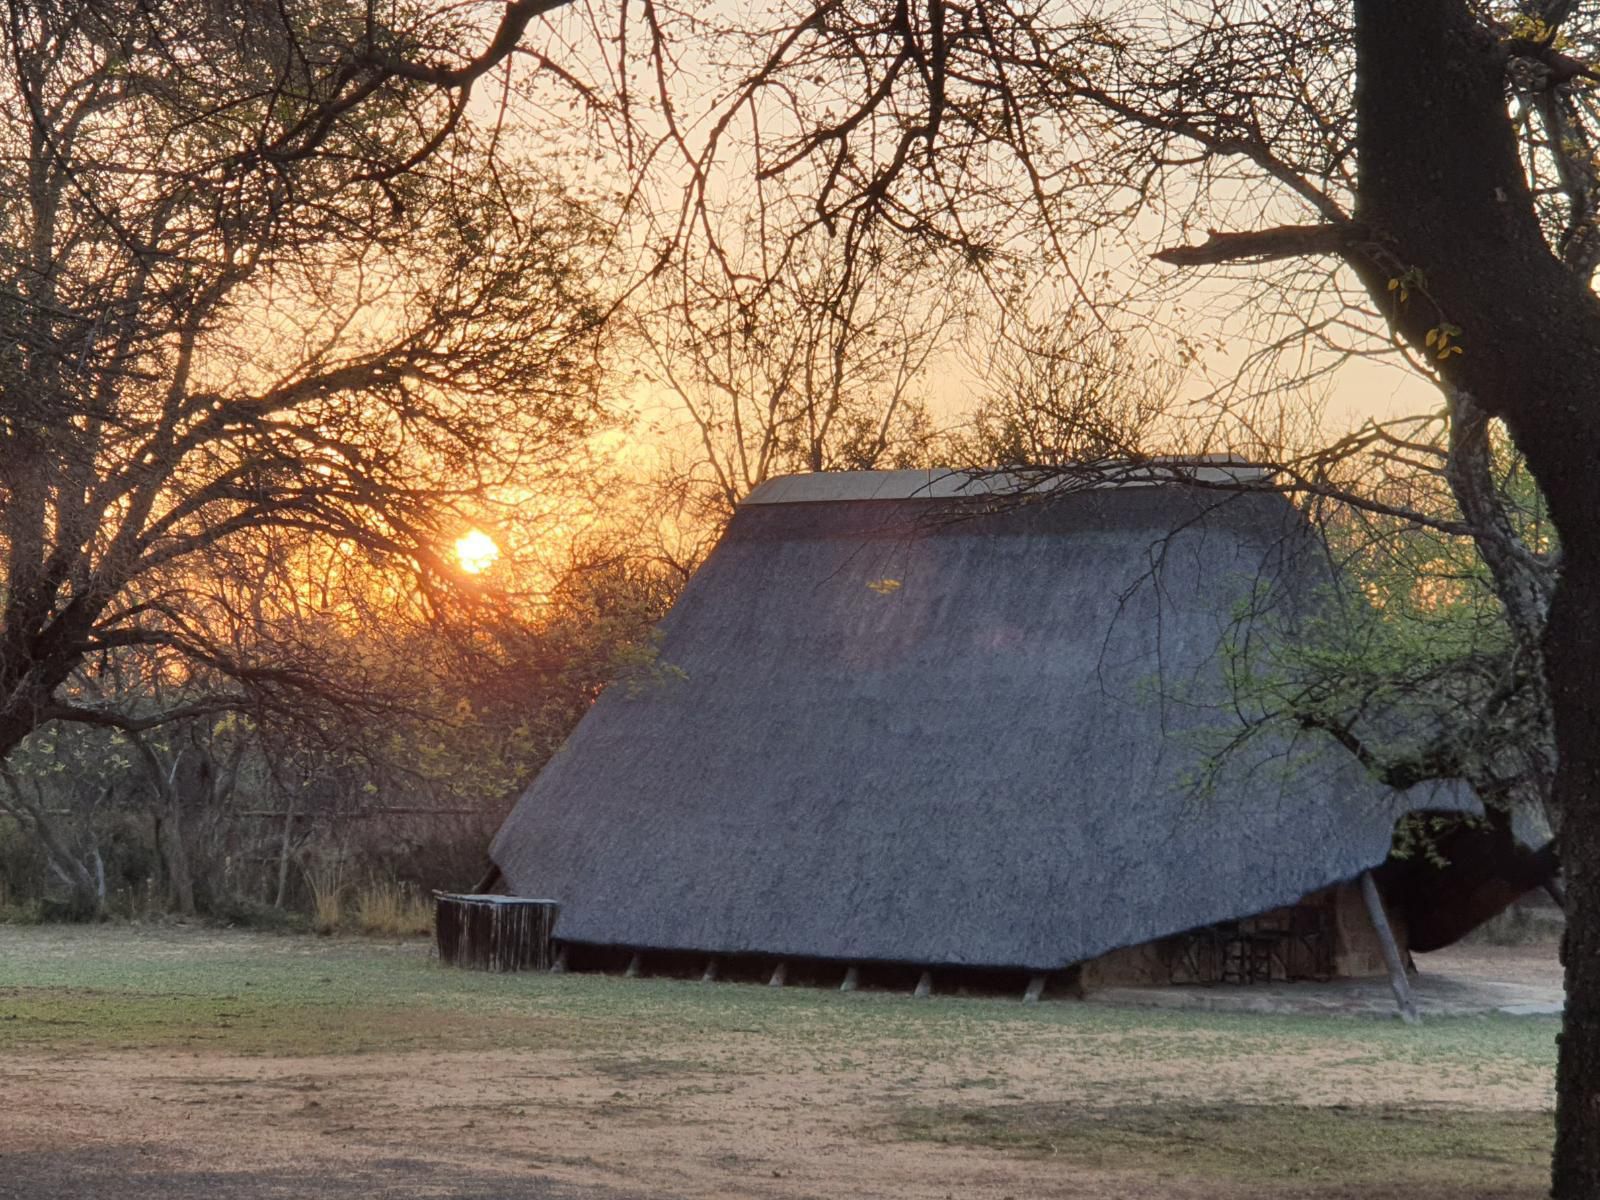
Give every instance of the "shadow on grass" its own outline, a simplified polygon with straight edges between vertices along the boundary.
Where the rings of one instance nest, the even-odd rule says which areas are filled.
[[[120,1200],[307,1200],[346,1200],[350,1197],[379,1197],[394,1200],[646,1200],[636,1193],[562,1184],[539,1175],[474,1172],[417,1159],[395,1158],[349,1163],[320,1161],[297,1166],[226,1169],[175,1164],[135,1146],[109,1146],[86,1150],[15,1153],[4,1156],[5,1175],[0,1176],[0,1200],[78,1200],[90,1196],[116,1197]]]
[[[981,1147],[1030,1156],[1066,1157],[1088,1169],[1114,1172],[1136,1164],[1141,1171],[1169,1171],[1194,1182],[1228,1181],[1268,1188],[1281,1197],[1402,1197],[1413,1200],[1468,1196],[1483,1200],[1534,1200],[1547,1194],[1554,1119],[1547,1113],[1469,1111],[1427,1108],[1167,1103],[1094,1108],[1072,1103],[907,1108],[891,1127],[895,1137]]]

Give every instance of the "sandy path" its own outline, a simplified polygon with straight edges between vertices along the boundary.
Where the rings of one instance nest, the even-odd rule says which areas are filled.
[[[1548,1082],[1537,1074],[1487,1081],[1466,1069],[1415,1079],[1384,1064],[1318,1050],[1263,1064],[1210,1058],[1200,1037],[1153,1061],[1121,1062],[1108,1055],[1088,1062],[1047,1046],[988,1062],[960,1058],[908,1068],[888,1051],[874,1051],[845,1069],[795,1065],[757,1034],[718,1046],[661,1044],[648,1059],[506,1051],[269,1058],[210,1053],[21,1054],[0,1065],[0,1156],[133,1151],[131,1171],[194,1172],[212,1167],[331,1177],[400,1163],[427,1164],[431,1171],[400,1171],[401,1178],[487,1177],[501,1182],[473,1195],[547,1195],[534,1182],[584,1195],[777,1198],[875,1196],[898,1200],[947,1197],[1179,1198],[1203,1195],[1155,1173],[1089,1171],[1072,1162],[1007,1156],[986,1149],[897,1141],[886,1128],[903,1106],[1079,1098],[1086,1106],[1164,1100],[1435,1104],[1487,1109],[1541,1109],[1549,1103]],[[403,1196],[443,1194],[401,1182],[375,1194]]]
[[[610,1079],[552,1055],[474,1053],[286,1059],[182,1055],[156,1059],[134,1054],[13,1061],[0,1074],[10,1113],[0,1140],[0,1154],[13,1155],[72,1145],[84,1149],[137,1146],[147,1167],[181,1171],[223,1162],[257,1171],[344,1169],[410,1157],[445,1164],[467,1173],[534,1174],[557,1183],[645,1196],[912,1197],[1039,1195],[1037,1165],[981,1151],[892,1141],[871,1134],[889,1115],[863,1081],[681,1075]],[[1150,1193],[1083,1179],[1048,1194],[1066,1197],[1131,1197]]]

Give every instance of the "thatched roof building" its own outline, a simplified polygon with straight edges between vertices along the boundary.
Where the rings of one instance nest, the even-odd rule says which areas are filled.
[[[1224,678],[1228,639],[1250,634],[1244,610],[1298,605],[1329,577],[1324,549],[1280,495],[1172,484],[1085,489],[1036,503],[997,503],[961,479],[911,471],[779,479],[751,496],[663,624],[657,678],[610,687],[521,799],[490,848],[512,891],[560,901],[557,937],[585,946],[1050,971],[1193,928],[1286,906],[1385,862],[1401,814],[1459,803],[1425,788],[1402,795],[1376,785],[1349,754],[1321,736],[1252,739],[1245,751],[1217,755],[1238,730]]]

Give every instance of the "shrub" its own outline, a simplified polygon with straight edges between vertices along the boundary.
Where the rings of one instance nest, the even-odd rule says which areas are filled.
[[[38,924],[44,920],[44,905],[40,899],[20,896],[9,886],[4,878],[0,878],[0,924]]]
[[[323,936],[333,934],[343,922],[343,864],[341,859],[320,858],[305,868],[305,876],[312,896],[312,929]]]
[[[388,936],[409,936],[430,934],[433,928],[433,906],[431,898],[409,884],[390,880],[373,880],[355,896],[357,929],[364,934]]]
[[[291,931],[304,930],[308,924],[304,915],[297,913],[239,895],[229,895],[212,904],[209,911],[212,917],[230,925],[274,931]]]

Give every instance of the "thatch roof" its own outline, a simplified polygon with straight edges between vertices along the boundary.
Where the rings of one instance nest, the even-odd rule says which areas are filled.
[[[1208,789],[1200,781],[1238,724],[1225,702],[1221,648],[1245,605],[1293,603],[1328,575],[1320,545],[1281,496],[1170,485],[1091,490],[985,513],[973,499],[816,500],[841,486],[821,476],[816,484],[786,483],[774,502],[746,503],[662,626],[660,679],[610,687],[523,797],[490,848],[514,891],[560,901],[557,936],[576,942],[726,953],[1051,969],[1187,928],[1266,910],[1383,862],[1402,811],[1450,805],[1437,795],[1400,795],[1375,785],[1347,753],[1327,740],[1254,738],[1246,751],[1225,756]],[[899,483],[873,494],[915,495]]]

